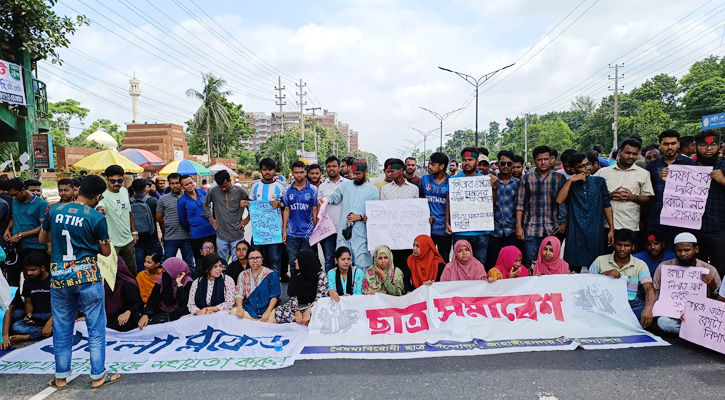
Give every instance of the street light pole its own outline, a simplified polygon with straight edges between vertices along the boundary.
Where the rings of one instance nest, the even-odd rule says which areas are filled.
[[[414,130],[423,136],[424,149],[423,154],[424,158],[423,161],[423,165],[425,168],[426,152],[427,154],[426,145],[427,136],[433,132],[434,132],[438,129],[433,129],[427,132],[423,132],[423,131],[416,128],[410,127]]]
[[[443,121],[449,117],[454,113],[463,109],[463,107],[446,113],[444,114],[440,114],[438,113],[423,107],[418,107],[430,113],[438,119],[439,119],[440,123],[440,150],[438,151],[442,151],[443,147],[442,148],[443,132]]]
[[[479,87],[485,83],[489,79],[499,72],[514,65],[515,63],[501,68],[497,70],[486,74],[477,79],[469,75],[441,67],[439,69],[456,74],[462,78],[475,87],[476,109],[475,134],[475,144],[478,148],[478,108],[479,98],[478,100]],[[485,136],[485,142],[484,146],[488,147],[487,146],[487,136]]]

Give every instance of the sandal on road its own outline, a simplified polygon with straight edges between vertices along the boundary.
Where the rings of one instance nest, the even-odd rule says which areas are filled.
[[[106,386],[106,385],[118,382],[121,378],[120,374],[116,373],[112,375],[106,373],[101,384],[98,386],[92,386],[93,389],[97,389]]]
[[[49,383],[48,381],[48,386],[58,390],[63,390],[67,388],[68,384],[67,382],[65,386],[58,386],[57,383],[56,378],[53,378]]]

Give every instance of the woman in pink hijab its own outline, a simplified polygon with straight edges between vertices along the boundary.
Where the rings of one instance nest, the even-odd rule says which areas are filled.
[[[530,276],[529,275],[528,269],[522,266],[522,252],[515,246],[505,246],[500,252],[496,264],[496,266],[489,271],[488,280],[490,283],[500,279],[505,279]]]
[[[482,263],[473,257],[471,244],[465,240],[460,240],[455,243],[454,250],[454,256],[450,263],[447,264],[441,276],[440,281],[486,280],[487,276],[485,268]]]
[[[559,239],[554,236],[549,236],[544,239],[541,244],[538,255],[538,260],[534,262],[533,267],[534,275],[539,276],[543,275],[566,274],[571,273],[567,262],[561,259],[561,243]]]

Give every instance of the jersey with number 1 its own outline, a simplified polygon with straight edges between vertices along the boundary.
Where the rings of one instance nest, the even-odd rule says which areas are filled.
[[[81,284],[101,281],[101,276],[97,266],[97,255],[99,251],[99,244],[109,244],[108,228],[105,216],[89,206],[76,203],[63,203],[52,206],[43,222],[43,231],[50,232],[52,245],[50,270],[51,274],[51,288],[57,289]]]

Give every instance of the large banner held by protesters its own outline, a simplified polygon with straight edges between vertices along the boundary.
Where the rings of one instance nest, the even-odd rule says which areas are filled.
[[[723,323],[725,316],[725,303],[719,301],[706,298],[702,298],[688,301],[684,311],[684,320],[681,327],[680,333],[680,337],[684,339],[719,352],[725,354],[725,326]]]
[[[653,315],[657,317],[662,316],[679,319],[683,313],[688,300],[702,299],[707,297],[705,282],[701,280],[701,275],[710,273],[708,269],[700,267],[686,267],[671,265],[661,265],[661,283],[659,296],[653,307]]]
[[[465,177],[451,178],[449,186],[450,214],[451,228],[453,232],[489,231],[494,229],[493,193],[489,176],[476,176],[474,177]]]
[[[112,372],[133,373],[198,371],[222,371],[264,369],[275,369],[291,366],[302,347],[307,331],[306,327],[295,324],[269,324],[240,319],[230,314],[213,314],[186,318],[168,323],[148,326],[144,329],[123,333],[106,329],[106,365]],[[0,373],[53,374],[55,366],[52,337],[31,346],[13,351],[0,359]],[[90,368],[87,328],[84,322],[78,322],[74,328],[72,369],[75,374],[89,374]],[[274,349],[277,341],[279,350]]]
[[[368,247],[371,252],[379,245],[386,245],[393,250],[412,249],[415,238],[419,235],[430,235],[430,210],[426,199],[399,199],[397,200],[373,201],[366,201],[367,231]]]
[[[342,297],[338,303],[324,297],[315,304],[305,347],[299,357],[303,359],[355,358],[361,359],[378,358],[393,359],[550,350],[599,349],[656,346],[667,346],[667,342],[641,328],[627,301],[626,279],[615,279],[600,275],[578,274],[520,278],[493,282],[443,282],[421,287],[405,296],[397,297],[382,294]]]
[[[704,213],[710,187],[712,167],[677,165],[668,166],[668,170],[663,199],[663,206],[660,217],[661,224],[683,228],[699,230],[702,224],[702,217]]]
[[[250,219],[250,223],[252,227],[252,235],[255,245],[261,245],[282,243],[282,228],[278,210],[272,206],[269,202],[263,201],[251,201],[249,207]]]

